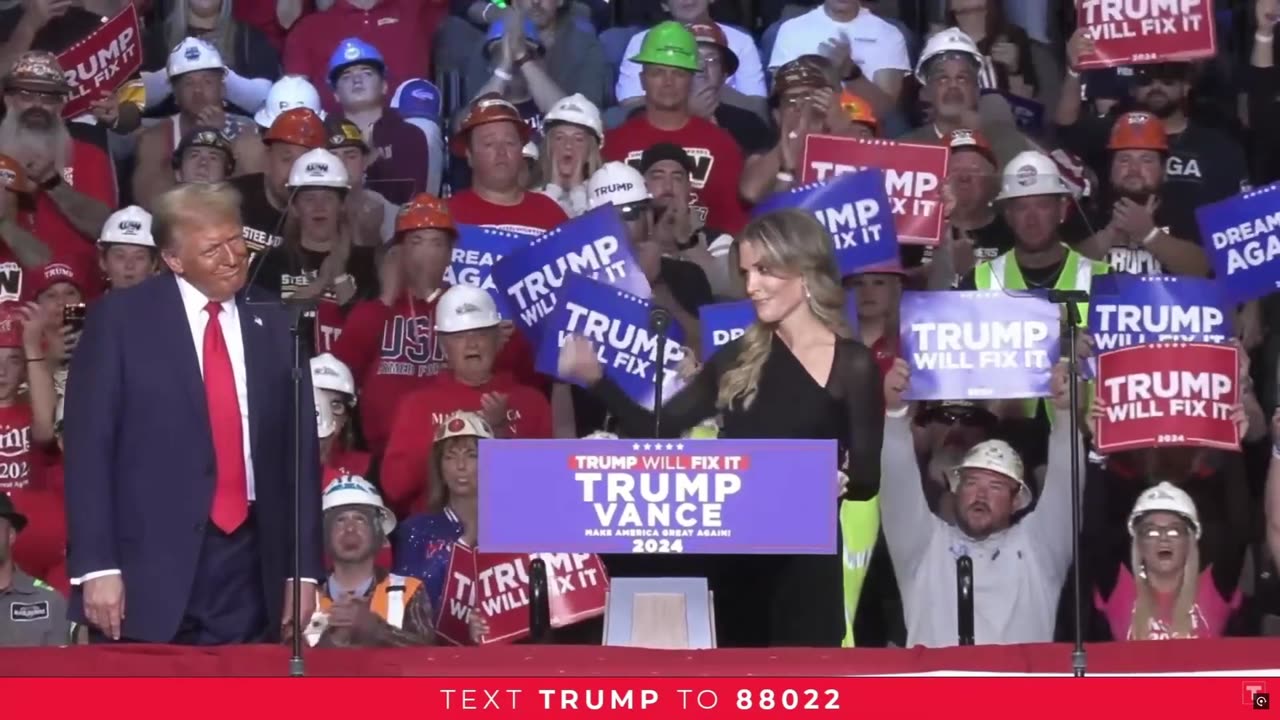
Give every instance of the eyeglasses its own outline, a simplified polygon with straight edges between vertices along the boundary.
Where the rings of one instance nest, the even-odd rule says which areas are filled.
[[[1152,541],[1163,539],[1175,540],[1180,538],[1187,534],[1186,529],[1178,526],[1163,527],[1151,526],[1139,528],[1138,536],[1142,539]]]
[[[642,201],[620,206],[617,208],[623,222],[631,222],[636,221],[642,218],[646,212],[651,214],[652,219],[656,221],[661,218],[665,211],[665,206],[660,205],[656,205],[648,201]]]
[[[61,94],[38,92],[21,89],[14,89],[5,93],[16,98],[23,102],[48,106],[55,106],[63,102],[64,98]]]

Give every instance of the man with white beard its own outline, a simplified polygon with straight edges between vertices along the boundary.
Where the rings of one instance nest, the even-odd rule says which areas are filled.
[[[33,187],[30,203],[34,211],[22,215],[23,227],[48,244],[55,259],[73,259],[90,263],[94,261],[93,243],[116,203],[117,196],[114,169],[105,149],[72,137],[61,117],[69,88],[55,56],[48,52],[32,51],[21,55],[4,80],[5,117],[0,123],[0,150],[22,164]]]

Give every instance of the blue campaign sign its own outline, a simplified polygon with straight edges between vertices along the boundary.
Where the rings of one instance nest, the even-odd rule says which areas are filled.
[[[884,170],[869,168],[858,172],[842,174],[831,179],[803,186],[767,197],[754,207],[753,217],[784,209],[800,209],[812,212],[828,231],[834,243],[837,262],[843,277],[865,267],[898,259],[898,239],[890,203],[886,194]]]
[[[1088,326],[1096,352],[1158,342],[1226,343],[1233,338],[1230,307],[1219,281],[1202,278],[1175,276],[1141,276],[1108,274],[1094,279],[1095,285],[1089,313]]]
[[[1042,103],[1010,93],[992,89],[984,89],[981,94],[995,94],[999,95],[1008,102],[1018,129],[1029,135],[1040,135],[1044,129],[1045,107]]]
[[[512,315],[507,297],[495,284],[492,274],[495,264],[505,256],[529,244],[529,236],[484,226],[458,224],[458,237],[452,252],[451,264],[446,268],[444,277],[447,285],[470,285],[485,290],[495,299],[501,318],[511,319]]]
[[[721,347],[740,337],[756,319],[755,309],[749,300],[740,300],[701,306],[699,310],[701,337],[701,356],[704,361],[709,358]]]
[[[763,554],[832,554],[836,552],[837,448],[834,440],[694,440],[672,441],[606,440],[519,440],[481,441],[479,468],[479,548],[487,552]],[[530,481],[530,468],[537,468],[537,481]]]
[[[1226,300],[1231,303],[1245,302],[1270,294],[1280,288],[1280,204],[1280,182],[1249,191],[1216,203],[1201,206],[1196,209],[1197,221],[1218,282],[1224,291]]]
[[[654,407],[659,344],[663,342],[663,394],[665,403],[685,384],[677,376],[677,368],[684,355],[682,329],[673,319],[663,337],[649,331],[651,302],[619,289],[575,274],[566,279],[558,307],[543,327],[545,331],[539,341],[535,365],[538,372],[557,377],[559,351],[570,335],[581,335],[593,343],[606,376],[615,382],[637,403],[649,409]]]
[[[493,270],[494,281],[505,293],[516,323],[535,340],[541,337],[541,326],[557,307],[559,294],[568,276],[583,275],[643,298],[650,297],[650,287],[631,252],[626,229],[615,207],[609,204],[567,222],[531,241],[525,248],[514,251],[497,262]]]
[[[701,356],[704,361],[725,345],[740,337],[756,319],[755,309],[749,300],[740,300],[702,306],[699,311],[699,317],[701,329]],[[848,291],[845,297],[846,317],[851,328],[856,332],[858,328],[855,293]]]
[[[905,397],[909,400],[1005,399],[1045,397],[1049,395],[1050,373],[1059,356],[1060,310],[1039,294],[989,291],[904,292],[901,304],[900,331],[901,353],[911,367],[910,385]]]

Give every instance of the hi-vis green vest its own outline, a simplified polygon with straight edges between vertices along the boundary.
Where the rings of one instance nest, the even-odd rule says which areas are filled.
[[[842,647],[853,647],[855,643],[853,625],[872,555],[879,536],[880,520],[878,496],[865,501],[843,501],[840,508],[839,519],[843,546],[841,550],[843,573],[843,585],[846,631],[842,643]]]
[[[1014,251],[1008,251],[991,260],[978,264],[974,270],[975,286],[978,290],[1028,290],[1027,284],[1014,257]],[[1067,247],[1067,256],[1062,270],[1053,289],[1058,290],[1075,290],[1089,292],[1093,276],[1108,273],[1111,267],[1106,263],[1092,260]],[[1089,303],[1077,303],[1080,328],[1086,326],[1089,312]],[[1039,400],[1027,400],[1027,415],[1034,418]],[[1052,423],[1053,412],[1049,411],[1046,415]]]

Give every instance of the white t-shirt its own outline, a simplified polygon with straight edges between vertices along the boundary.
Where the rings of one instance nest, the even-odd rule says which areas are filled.
[[[868,80],[873,80],[876,72],[882,70],[900,70],[909,72],[911,68],[905,41],[900,30],[890,23],[877,17],[864,7],[851,22],[838,22],[832,19],[821,5],[812,10],[785,22],[779,28],[768,65],[771,71],[805,54],[817,54],[820,44],[844,34],[849,40],[852,59]]]
[[[738,56],[739,66],[734,75],[728,78],[725,84],[745,95],[765,97],[767,93],[759,52],[752,37],[739,29],[723,24],[718,24],[724,34],[730,48]],[[642,31],[633,36],[625,49],[623,62],[620,66],[615,95],[619,102],[644,95],[640,82],[640,65],[629,60],[639,52],[647,31]]]

